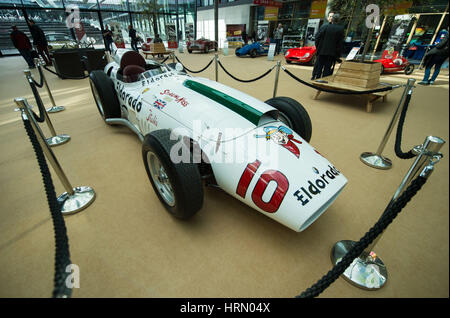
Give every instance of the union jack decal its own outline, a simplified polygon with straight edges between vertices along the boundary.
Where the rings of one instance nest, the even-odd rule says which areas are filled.
[[[153,106],[160,110],[161,110],[165,107],[167,103],[164,101],[160,99],[157,99],[153,104]]]

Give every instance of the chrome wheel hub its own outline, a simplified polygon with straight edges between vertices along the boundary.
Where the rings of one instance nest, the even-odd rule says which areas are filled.
[[[163,166],[156,155],[152,152],[147,152],[147,163],[150,173],[152,179],[160,195],[163,199],[168,205],[173,207],[175,204],[175,197],[172,185],[168,176]]]

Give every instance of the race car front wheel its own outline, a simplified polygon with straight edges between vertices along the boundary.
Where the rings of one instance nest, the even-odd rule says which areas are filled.
[[[409,74],[413,73],[414,69],[414,65],[413,64],[409,64],[405,69],[404,71],[406,75],[411,75]]]
[[[288,97],[275,97],[270,99],[265,102],[270,105],[279,110],[279,117],[278,119],[294,130],[297,133],[305,140],[308,142],[310,141],[312,133],[312,126],[310,118],[306,110],[300,103],[293,99]]]
[[[190,162],[183,162],[182,158],[178,158],[179,150],[184,151],[189,151],[189,148],[181,148],[186,147],[183,141],[174,140],[170,138],[170,131],[165,129],[155,131],[145,136],[142,148],[142,154],[145,167],[152,186],[159,199],[172,216],[182,219],[187,219],[194,215],[203,206],[203,190],[201,177],[197,165],[188,160]],[[171,149],[173,154],[176,158],[171,158]],[[177,149],[175,152],[172,149]]]
[[[112,80],[102,71],[98,70],[94,70],[89,74],[90,80],[90,84],[91,88],[96,104],[101,116],[105,120],[109,118],[120,118],[121,116],[120,105],[114,88],[114,84]]]
[[[256,49],[252,49],[249,53],[252,58],[258,57],[257,56],[258,54]]]

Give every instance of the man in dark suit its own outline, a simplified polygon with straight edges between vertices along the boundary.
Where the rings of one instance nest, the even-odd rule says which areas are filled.
[[[332,75],[332,67],[337,60],[339,60],[343,48],[344,38],[344,27],[337,24],[339,18],[339,14],[330,12],[328,18],[329,23],[322,26],[316,36],[315,41],[317,60],[317,65],[315,65],[313,72],[312,80],[322,77]]]
[[[30,40],[28,38],[23,32],[19,31],[16,25],[11,26],[12,30],[10,36],[14,46],[16,47],[27,63],[30,69],[31,68],[35,68],[35,63],[34,63],[31,51],[32,48]]]
[[[138,41],[136,33],[136,30],[132,27],[134,26],[130,25],[128,27],[129,31],[129,35],[131,42],[131,47],[134,51],[139,52],[137,45]]]
[[[38,52],[42,57],[47,65],[51,67],[52,63],[48,49],[48,42],[44,33],[40,27],[36,25],[34,21],[31,18],[28,22],[33,40],[33,44],[36,48]]]

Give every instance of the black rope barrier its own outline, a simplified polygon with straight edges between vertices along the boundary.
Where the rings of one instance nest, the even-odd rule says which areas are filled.
[[[392,85],[385,88],[382,88],[364,91],[360,91],[338,90],[334,90],[328,89],[311,84],[299,78],[283,67],[283,69],[289,76],[303,84],[312,88],[322,91],[332,93],[347,95],[369,94],[372,93],[381,92],[391,90],[393,89]]]
[[[396,137],[394,149],[397,156],[401,159],[410,159],[416,156],[411,150],[406,153],[402,152],[401,148],[402,134],[405,119],[411,97],[411,94],[407,94],[401,114],[399,120],[396,135]]]
[[[30,86],[32,91],[37,105],[39,110],[39,116],[31,110],[31,111],[33,115],[36,120],[37,121],[41,123],[45,121],[45,117],[44,112],[46,112],[46,110],[41,99],[38,91],[33,80],[32,82],[29,82]]]
[[[33,82],[37,87],[42,88],[44,83],[43,82],[43,77],[42,70],[39,66],[38,69],[40,77],[40,81],[39,83],[35,81],[33,77],[31,77],[31,78]]]
[[[208,68],[214,60],[213,58],[203,69],[202,69],[198,71],[193,71],[187,68],[179,59],[175,54],[175,56],[176,60],[183,65],[183,66],[188,72],[193,73],[198,73],[202,72]]]
[[[333,267],[327,274],[322,277],[319,281],[296,297],[297,298],[310,298],[318,296],[322,292],[338,278],[343,274],[346,269],[350,266],[354,259],[360,255],[388,226],[396,217],[406,205],[422,187],[428,178],[418,176],[415,180],[414,179],[400,197],[387,207],[383,214],[376,224],[357,242],[352,247],[345,255],[340,262]]]
[[[273,67],[267,71],[263,74],[253,79],[249,80],[242,80],[237,78],[231,74],[227,71],[219,60],[218,62],[219,66],[223,69],[225,73],[237,81],[246,83],[255,81],[260,79],[264,77],[270,73],[273,69],[275,67]]]
[[[52,296],[55,298],[71,296],[72,290],[66,284],[67,277],[71,274],[66,272],[67,266],[71,264],[68,238],[65,223],[61,211],[61,206],[57,199],[54,186],[52,181],[50,172],[42,149],[32,128],[29,120],[23,119],[25,129],[35,152],[43,179],[47,199],[53,223],[55,243],[55,262],[54,285]]]
[[[170,57],[170,55],[168,55],[164,60],[160,62],[162,64],[166,62]]]
[[[43,67],[49,72],[63,79],[84,79],[90,76],[88,75],[84,75],[79,77],[75,77],[62,74],[61,72],[57,72],[50,69],[45,65]]]

